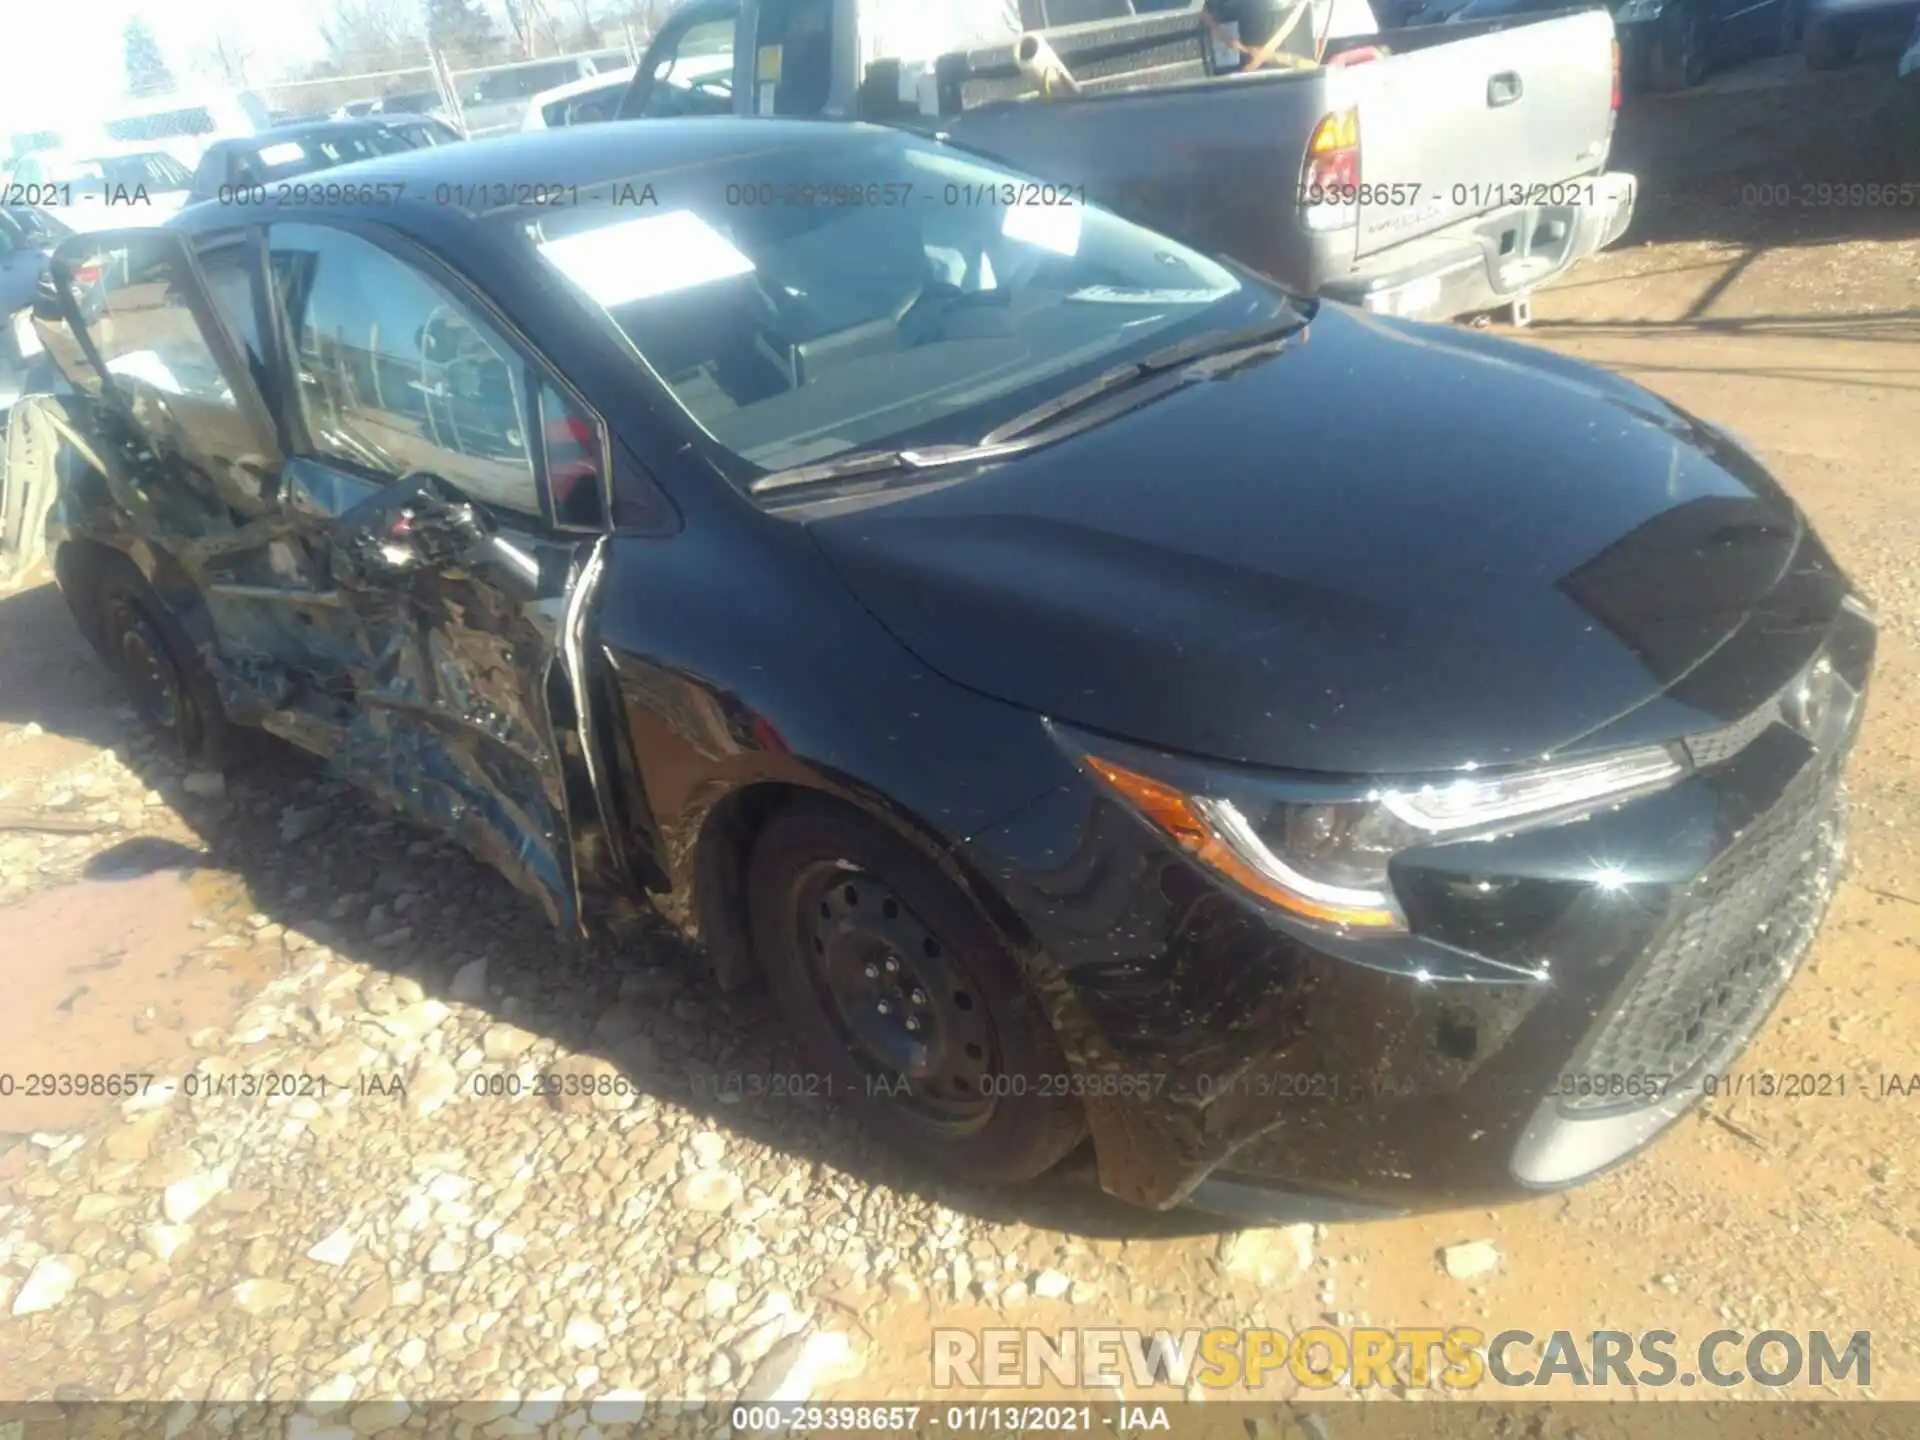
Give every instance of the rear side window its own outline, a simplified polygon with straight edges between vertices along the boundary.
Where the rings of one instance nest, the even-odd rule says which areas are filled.
[[[437,474],[477,501],[535,517],[542,513],[527,429],[526,368],[515,350],[482,315],[408,263],[358,236],[323,226],[283,223],[269,231],[271,265],[291,344],[300,408],[312,448],[318,456],[396,478],[417,469]]]
[[[572,399],[551,383],[541,385],[540,402],[545,467],[555,522],[572,527],[598,528],[604,524],[603,475],[603,449],[598,425]]]
[[[256,383],[263,393],[267,390],[264,352],[253,293],[245,237],[240,231],[221,232],[201,242],[197,257],[212,305],[247,361]]]
[[[203,473],[223,475],[242,463],[258,468],[275,462],[271,437],[258,428],[258,416],[244,407],[189,302],[194,287],[183,269],[184,255],[164,234],[135,232],[128,240],[107,242],[69,257],[73,302],[111,380],[149,444],[160,453],[171,451],[189,456]],[[95,389],[88,375],[67,373],[90,394]]]

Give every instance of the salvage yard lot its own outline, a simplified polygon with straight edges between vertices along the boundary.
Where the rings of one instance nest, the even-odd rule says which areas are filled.
[[[8,968],[0,1070],[180,1074],[199,1063],[190,1095],[0,1094],[0,1396],[456,1398],[728,1394],[771,1383],[823,1331],[846,1336],[853,1361],[819,1375],[816,1393],[851,1398],[927,1395],[929,1331],[941,1325],[1476,1325],[1486,1329],[1871,1330],[1875,1397],[1920,1399],[1920,1189],[1912,1172],[1920,1099],[1881,1092],[1882,1077],[1919,1069],[1920,835],[1920,206],[1776,202],[1773,186],[1920,179],[1920,141],[1886,105],[1879,69],[1811,80],[1789,69],[1629,108],[1615,156],[1648,184],[1630,240],[1537,298],[1527,341],[1603,364],[1740,433],[1782,477],[1884,616],[1881,662],[1854,779],[1853,871],[1806,966],[1741,1070],[1847,1076],[1844,1096],[1721,1099],[1695,1113],[1646,1156],[1582,1189],[1525,1206],[1320,1230],[1303,1256],[1291,1236],[1223,1241],[1204,1221],[1129,1213],[1085,1195],[1077,1173],[1015,1197],[938,1188],[877,1154],[834,1115],[789,1098],[737,1094],[734,1081],[795,1068],[758,1001],[722,998],[664,930],[622,955],[563,946],[502,880],[273,749],[221,786],[157,759],[46,584],[0,596],[0,951]],[[1471,1281],[1447,1276],[1435,1254],[1465,1240],[1492,1242],[1499,1267]],[[513,1072],[580,1076],[553,1094],[503,1093]],[[250,1093],[226,1075],[292,1076],[291,1093]]]

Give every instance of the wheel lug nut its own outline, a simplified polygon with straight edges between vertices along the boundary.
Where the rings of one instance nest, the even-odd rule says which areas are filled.
[[[885,962],[885,969],[887,974],[898,974],[900,967],[900,963],[897,957],[889,956]]]
[[[880,967],[872,962],[868,962],[864,967],[864,976],[870,980],[878,979],[881,974]]]
[[[891,1005],[885,999],[877,1002],[876,1009],[878,1014],[886,1015],[891,1013]]]
[[[904,1029],[912,1033],[918,1033],[922,1027],[919,1019],[912,1017],[908,1017],[905,1021]]]
[[[929,998],[926,991],[916,987],[911,994],[911,1001],[916,1006],[924,1006],[928,1004]]]

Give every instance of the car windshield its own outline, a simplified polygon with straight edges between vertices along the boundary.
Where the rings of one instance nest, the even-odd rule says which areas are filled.
[[[993,427],[1107,369],[1167,344],[1288,314],[1283,294],[1179,244],[1082,202],[1079,194],[1033,181],[935,141],[892,132],[836,143],[828,174],[805,186],[791,151],[774,150],[614,188],[610,204],[586,205],[523,223],[541,256],[611,320],[707,434],[746,464],[738,479],[880,446],[973,443]]]

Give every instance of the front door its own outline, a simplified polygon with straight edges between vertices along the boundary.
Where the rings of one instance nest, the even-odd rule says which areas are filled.
[[[195,240],[167,231],[118,232],[71,241],[54,259],[81,354],[62,364],[76,383],[90,382],[131,429],[108,478],[134,542],[169,557],[162,595],[201,640],[234,715],[327,758],[342,774],[493,863],[567,929],[580,924],[581,836],[601,868],[604,846],[583,673],[585,620],[604,522],[604,437],[579,402],[506,340],[459,284],[358,234],[325,225],[281,224]]]
[[[585,734],[581,639],[604,518],[602,438],[577,401],[524,356],[450,273],[361,232],[289,222],[266,231],[274,322],[283,354],[289,448],[282,502],[304,535],[327,554],[330,577],[348,599],[323,637],[332,684],[306,717],[324,726],[335,762],[355,780],[463,843],[541,901],[557,924],[577,926],[582,863],[577,836],[598,831],[591,739]]]

